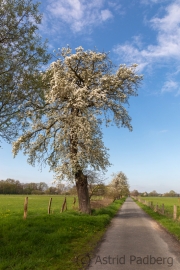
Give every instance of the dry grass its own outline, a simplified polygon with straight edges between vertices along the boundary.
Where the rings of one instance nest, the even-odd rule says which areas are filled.
[[[91,208],[95,209],[100,208],[106,207],[107,206],[113,202],[113,199],[105,198],[101,200],[91,200],[90,205],[91,203]]]

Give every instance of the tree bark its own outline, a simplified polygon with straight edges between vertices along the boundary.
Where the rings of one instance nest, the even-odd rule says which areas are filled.
[[[76,186],[77,190],[79,205],[79,211],[83,212],[84,213],[91,214],[90,202],[88,188],[87,176],[83,174],[83,173],[80,169],[75,175]]]

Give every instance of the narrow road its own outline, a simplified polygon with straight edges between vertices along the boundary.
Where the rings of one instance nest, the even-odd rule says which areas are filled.
[[[165,269],[180,270],[180,243],[164,230],[141,209],[131,198],[127,198],[127,199],[115,218],[113,218],[110,226],[105,234],[103,239],[96,250],[93,258],[88,269],[91,270],[112,270],[116,269],[127,270],[158,270]]]

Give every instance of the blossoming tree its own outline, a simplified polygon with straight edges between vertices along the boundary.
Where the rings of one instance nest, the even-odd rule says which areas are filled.
[[[121,198],[124,195],[129,195],[129,187],[128,180],[125,174],[121,171],[116,174],[113,175],[113,178],[109,186],[109,193],[113,196],[114,200],[117,199]]]
[[[130,96],[136,96],[137,89],[142,77],[135,73],[136,64],[129,67],[125,65],[120,65],[116,72],[114,70],[115,67],[110,60],[107,53],[101,53],[90,50],[86,51],[81,47],[76,48],[76,52],[74,54],[70,47],[59,49],[58,60],[52,63],[48,69],[41,75],[45,86],[43,90],[43,95],[37,99],[37,104],[42,98],[44,105],[37,109],[29,103],[24,112],[22,117],[26,118],[26,129],[16,142],[13,143],[13,152],[15,156],[20,149],[24,149],[24,154],[29,155],[28,162],[34,166],[36,160],[41,163],[46,163],[50,166],[50,170],[54,171],[57,179],[62,180],[66,179],[75,181],[77,189],[79,204],[79,210],[85,213],[90,213],[90,203],[88,194],[86,170],[90,167],[96,170],[105,170],[109,164],[107,150],[102,141],[102,133],[100,128],[103,121],[108,126],[113,121],[118,127],[123,126],[132,129],[130,122],[130,118],[126,109],[123,105],[127,103]]]

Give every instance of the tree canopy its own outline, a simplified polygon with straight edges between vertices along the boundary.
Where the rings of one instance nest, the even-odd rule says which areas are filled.
[[[13,145],[13,152],[15,156],[20,149],[24,148],[24,153],[29,155],[28,162],[33,165],[36,161],[47,162],[51,169],[55,171],[60,179],[66,175],[70,179],[78,169],[86,169],[89,165],[96,170],[104,169],[109,165],[107,150],[102,141],[102,134],[100,126],[104,120],[108,126],[110,122],[114,122],[118,127],[122,126],[127,127],[132,130],[130,123],[130,118],[126,109],[123,104],[127,103],[130,96],[137,96],[136,89],[142,77],[135,74],[136,64],[129,67],[122,65],[117,69],[116,74],[112,73],[113,69],[113,65],[106,53],[99,53],[95,51],[84,51],[83,47],[78,47],[73,55],[71,48],[62,48],[59,54],[60,58],[55,62],[53,62],[43,75],[43,79],[49,82],[44,90],[45,108],[41,110],[30,109],[24,113],[24,119],[31,115],[31,121],[28,126],[26,131]]]
[[[111,192],[112,194],[114,198],[114,199],[122,197],[123,195],[127,195],[126,196],[130,193],[129,190],[129,185],[128,180],[126,175],[122,172],[122,171],[118,173],[113,175],[113,178],[109,186],[110,190],[110,194]]]
[[[10,142],[18,135],[19,123],[18,114],[21,114],[21,106],[27,99],[33,87],[33,93],[38,87],[38,83],[41,81],[37,78],[42,65],[47,63],[50,57],[46,52],[46,43],[42,43],[40,37],[37,32],[42,17],[38,10],[39,3],[34,4],[32,0],[2,0],[0,3],[0,137],[4,139],[8,142]]]
[[[24,109],[21,120],[25,122],[25,129],[23,133],[13,144],[13,150],[14,156],[23,148],[24,154],[28,155],[28,162],[34,166],[36,161],[42,164],[44,163],[50,165],[50,170],[54,171],[58,180],[64,180],[64,178],[75,181],[81,196],[78,192],[79,201],[84,205],[84,211],[89,212],[87,205],[90,205],[89,200],[87,178],[85,172],[89,167],[97,171],[104,170],[110,165],[107,150],[102,140],[101,123],[108,125],[113,122],[118,127],[126,127],[132,130],[131,119],[124,105],[128,103],[129,96],[137,96],[137,88],[143,76],[135,74],[136,65],[129,66],[121,65],[115,71],[115,67],[109,58],[107,53],[100,53],[95,50],[91,50],[85,51],[80,45],[74,54],[70,47],[62,48],[58,54],[59,59],[51,64],[49,68],[41,74],[44,88],[40,96],[33,101],[33,105],[29,104]]]

